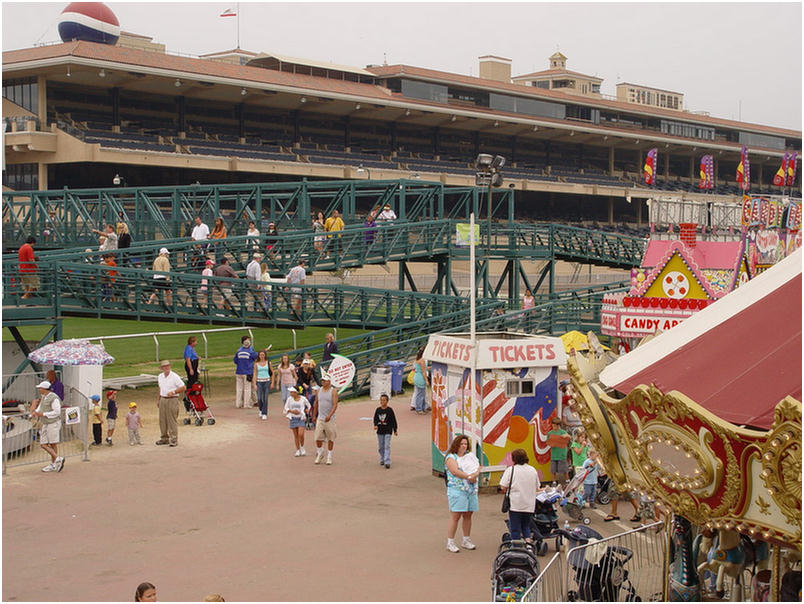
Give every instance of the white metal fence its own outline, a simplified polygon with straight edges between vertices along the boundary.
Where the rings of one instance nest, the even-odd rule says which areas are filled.
[[[663,520],[643,527],[610,537],[591,541],[555,555],[523,596],[522,601],[538,602],[555,601],[665,601],[666,581],[665,573],[669,563],[667,556],[667,531]]]
[[[7,468],[32,464],[46,464],[50,462],[50,455],[42,449],[39,443],[38,422],[30,415],[30,402],[20,402],[21,408],[3,408],[3,426],[2,439],[3,461],[2,472],[6,473]],[[66,458],[81,455],[83,460],[88,460],[89,431],[89,401],[83,394],[72,388],[65,392],[65,401],[62,407],[62,422],[58,447],[59,455]],[[35,391],[34,385],[45,378],[40,374],[26,374],[17,379],[29,380],[38,379],[32,383],[29,393]],[[78,423],[67,423],[66,408],[78,408]]]

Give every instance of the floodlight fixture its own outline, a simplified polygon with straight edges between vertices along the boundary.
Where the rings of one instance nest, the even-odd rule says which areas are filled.
[[[499,155],[496,155],[493,160],[492,164],[491,164],[494,169],[496,170],[500,170],[505,164],[505,158]]]
[[[242,87],[240,92],[241,96],[245,96],[247,93],[247,92],[246,88]]]
[[[489,154],[483,153],[479,153],[476,159],[476,168],[479,170],[483,170],[491,166],[493,161],[493,156]]]
[[[105,69],[101,69],[98,75],[100,76],[98,77],[105,78],[106,76],[106,74]]]

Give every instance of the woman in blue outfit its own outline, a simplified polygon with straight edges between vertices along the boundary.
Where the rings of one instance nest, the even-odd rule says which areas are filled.
[[[418,349],[416,361],[414,363],[414,375],[413,382],[414,386],[413,401],[413,406],[417,414],[425,414],[428,410],[426,400],[426,390],[429,384],[428,382],[426,366],[423,358],[424,347]]]
[[[268,399],[273,371],[265,349],[258,352],[257,360],[254,363],[252,381],[252,387],[256,389],[260,417],[263,421],[268,419]]]
[[[198,373],[199,357],[195,349],[197,342],[197,338],[194,336],[189,336],[184,352],[184,360],[187,377],[187,386],[188,388],[199,380]]]
[[[459,520],[462,520],[463,537],[461,547],[470,550],[477,549],[470,538],[472,513],[478,510],[478,487],[479,463],[476,456],[469,450],[470,446],[469,438],[464,435],[457,435],[452,442],[445,458],[445,468],[447,480],[447,495],[450,513],[446,549],[454,554],[460,551],[454,540]]]

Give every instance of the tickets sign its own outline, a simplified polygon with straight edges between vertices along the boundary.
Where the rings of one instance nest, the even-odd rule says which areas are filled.
[[[464,367],[472,367],[473,354],[477,354],[475,367],[479,369],[495,368],[547,367],[560,366],[566,363],[566,355],[563,344],[559,338],[536,336],[523,336],[507,339],[487,338],[482,335],[477,338],[476,351],[473,351],[470,338],[466,337],[436,335],[430,336],[424,355],[426,360]]]

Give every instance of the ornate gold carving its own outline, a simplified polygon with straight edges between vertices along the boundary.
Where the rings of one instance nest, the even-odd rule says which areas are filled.
[[[606,395],[597,383],[588,384],[570,356],[568,367],[576,393],[578,414],[612,479],[618,488],[633,488],[646,491],[673,511],[698,524],[735,529],[768,540],[801,546],[802,443],[801,403],[788,396],[775,409],[773,426],[770,432],[742,429],[721,419],[679,392],[662,393],[656,386],[637,386],[622,400]],[[761,483],[756,485],[752,468],[760,469]],[[787,520],[780,526],[781,517]]]

